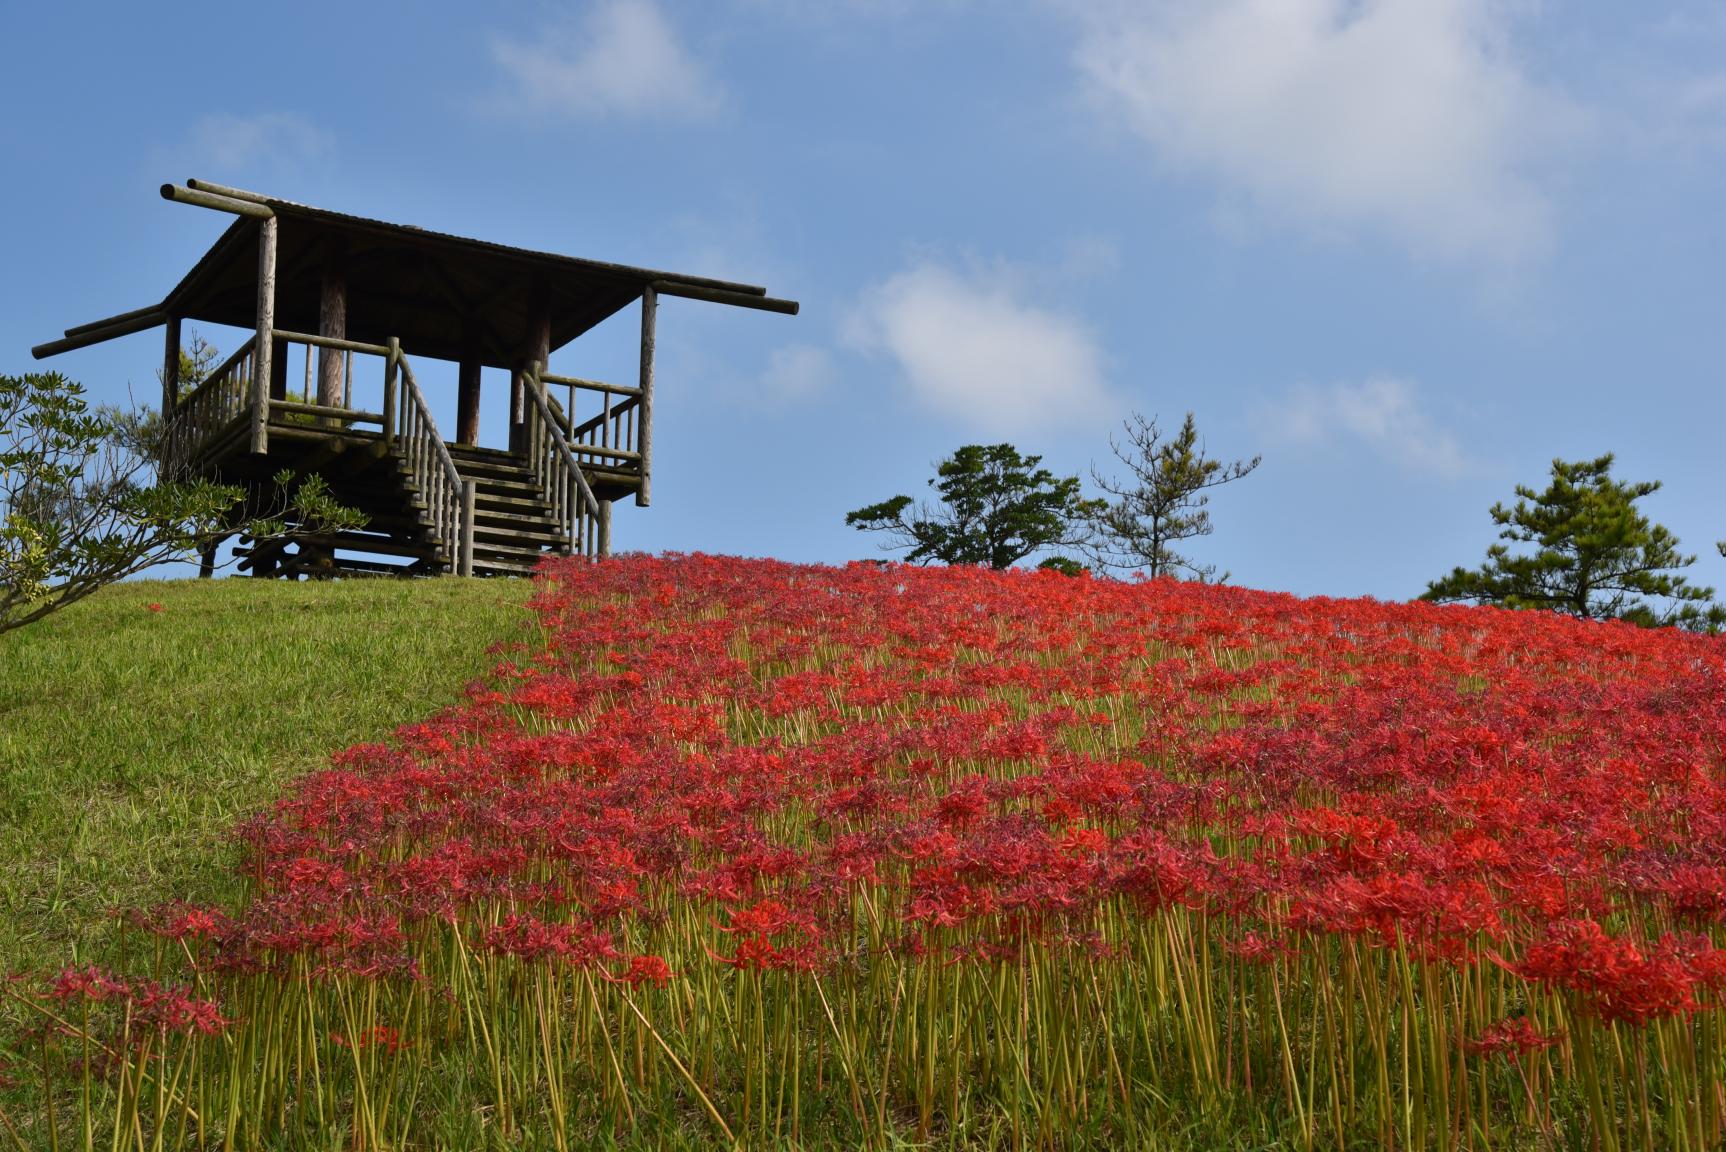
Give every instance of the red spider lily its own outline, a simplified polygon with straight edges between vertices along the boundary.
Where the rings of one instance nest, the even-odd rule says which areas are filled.
[[[1527,1017],[1513,1017],[1494,1023],[1477,1037],[1466,1041],[1464,1046],[1470,1053],[1489,1056],[1502,1055],[1515,1057],[1553,1047],[1564,1039],[1564,1032],[1542,1032]]]
[[[94,965],[82,967],[67,967],[51,983],[48,992],[52,999],[63,1002],[74,1001],[102,1001],[129,995],[132,989],[129,984],[102,971]]]
[[[1560,921],[1549,927],[1546,938],[1529,949],[1517,970],[1528,978],[1550,982],[1576,993],[1583,1011],[1606,1020],[1637,1023],[1696,1010],[1694,994],[1695,978],[1667,940],[1650,950],[1627,939],[1610,937],[1594,920]]]

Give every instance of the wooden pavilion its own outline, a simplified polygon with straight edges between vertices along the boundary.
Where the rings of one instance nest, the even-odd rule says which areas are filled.
[[[200,476],[245,488],[255,508],[269,500],[278,472],[324,476],[337,499],[370,517],[364,529],[321,535],[295,524],[285,536],[239,542],[240,568],[257,576],[353,574],[524,574],[547,552],[601,556],[611,552],[611,506],[628,495],[645,508],[651,497],[655,334],[658,297],[673,296],[795,315],[797,303],[770,298],[762,287],[532,251],[343,214],[203,181],[161,187],[163,198],[233,214],[234,222],[160,304],[67,329],[64,338],[32,349],[37,359],[163,325],[164,475],[173,478]],[[554,374],[546,368],[551,353],[637,301],[641,303],[640,378],[628,386]],[[183,395],[178,382],[182,323],[189,320],[241,327],[254,332],[216,371]],[[453,440],[444,439],[416,380],[411,357],[449,360],[459,365]],[[482,369],[507,369],[511,378],[508,449],[481,448],[478,441]],[[290,361],[302,369],[297,389],[289,386]]]

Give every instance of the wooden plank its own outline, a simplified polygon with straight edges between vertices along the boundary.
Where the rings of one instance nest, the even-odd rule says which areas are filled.
[[[642,300],[640,352],[640,395],[637,401],[641,411],[641,420],[638,435],[640,486],[635,496],[637,507],[647,507],[650,503],[652,411],[656,335],[657,289],[651,285],[644,289]]]
[[[278,226],[274,213],[261,221],[259,238],[256,331],[254,344],[252,410],[250,449],[253,453],[261,455],[268,452],[268,412],[267,391],[270,385],[273,345]]]

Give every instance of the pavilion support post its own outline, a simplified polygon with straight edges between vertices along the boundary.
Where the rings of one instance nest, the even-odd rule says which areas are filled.
[[[318,336],[346,340],[347,280],[341,252],[332,250],[327,254],[321,280]],[[340,349],[320,348],[317,403],[329,407],[342,407],[344,394],[345,358]]]
[[[288,354],[286,341],[274,341],[270,366],[270,399],[275,400],[287,400]]]
[[[548,292],[542,284],[533,290],[526,346],[522,351],[522,361],[537,363],[541,372],[547,370],[550,350],[550,322]],[[527,436],[528,405],[526,397],[527,377],[523,367],[512,374],[509,450],[516,455],[530,451]]]
[[[161,412],[165,420],[171,415],[178,402],[181,331],[181,318],[171,314],[166,321],[164,343],[164,357],[161,375],[162,395]]]
[[[456,434],[456,442],[465,445],[477,445],[479,436],[482,365],[477,355],[470,352],[458,364],[458,392]]]
[[[388,351],[385,367],[382,437],[386,446],[393,446],[396,436],[398,413],[398,374],[401,355],[398,337],[391,336],[388,341]]]
[[[219,542],[211,541],[198,546],[200,559],[198,576],[205,579],[213,577],[215,557]]]
[[[272,364],[274,348],[273,340],[277,254],[278,219],[273,215],[260,221],[256,327],[253,355],[250,449],[253,454],[265,454],[268,449],[269,388],[273,378]]]
[[[599,508],[597,538],[597,552],[599,557],[609,557],[611,549],[612,500],[607,499],[599,501]]]
[[[650,504],[652,412],[656,331],[657,292],[651,285],[644,289],[642,300],[640,352],[639,400],[640,420],[637,443],[640,459],[640,485],[636,494],[636,506],[645,508]]]
[[[476,480],[464,477],[461,495],[461,519],[457,568],[457,575],[470,578],[473,574],[473,561],[475,526]]]

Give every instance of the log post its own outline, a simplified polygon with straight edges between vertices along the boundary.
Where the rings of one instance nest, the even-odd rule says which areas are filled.
[[[274,341],[270,366],[270,396],[272,400],[287,400],[288,352],[287,341]]]
[[[482,366],[477,354],[470,351],[459,361],[458,374],[458,395],[456,429],[456,443],[466,445],[477,445],[479,433]]]
[[[388,353],[386,358],[384,388],[382,436],[386,446],[392,446],[396,437],[397,415],[397,379],[399,363],[401,357],[398,338],[393,336],[388,339]]]
[[[600,558],[608,557],[611,552],[611,535],[612,501],[607,499],[599,501],[597,552]]]
[[[473,576],[473,560],[475,525],[476,481],[465,477],[462,483],[461,502],[461,521],[459,537],[459,550],[457,571],[459,576],[468,577]]]
[[[202,579],[213,578],[215,556],[219,542],[211,541],[200,545],[199,550],[200,561],[198,576]]]
[[[277,255],[278,219],[273,215],[260,221],[256,327],[253,355],[253,377],[252,381],[250,451],[255,454],[266,454],[268,449],[268,395],[273,376],[275,290]]]
[[[178,402],[181,330],[181,317],[171,314],[167,319],[165,329],[164,361],[161,376],[162,390],[161,414],[164,421],[169,420]]]
[[[537,361],[542,372],[548,366],[550,347],[550,322],[548,294],[543,284],[534,288],[530,303],[530,316],[526,342],[522,355],[523,361]],[[513,454],[527,453],[531,446],[527,443],[526,425],[528,410],[525,389],[527,385],[524,372],[519,370],[512,374],[511,413],[509,448]]]
[[[341,252],[332,247],[326,254],[320,288],[320,306],[318,335],[336,339],[346,339],[347,282]],[[319,355],[318,404],[331,407],[341,407],[343,403],[345,358],[341,349],[321,348]]]
[[[640,485],[636,494],[636,506],[647,507],[650,503],[652,413],[656,330],[657,292],[651,285],[644,289],[642,300],[639,386],[641,390],[639,399],[640,417],[637,446],[640,456]]]

